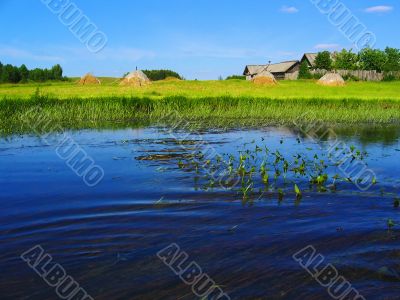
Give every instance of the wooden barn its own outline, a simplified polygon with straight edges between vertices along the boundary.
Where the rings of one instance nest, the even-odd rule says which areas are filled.
[[[300,66],[300,62],[296,60],[297,61],[288,61],[275,64],[265,65],[247,65],[243,73],[246,76],[247,80],[250,80],[256,76],[256,75],[265,70],[273,74],[276,79],[279,80],[289,79],[293,80],[297,79]]]

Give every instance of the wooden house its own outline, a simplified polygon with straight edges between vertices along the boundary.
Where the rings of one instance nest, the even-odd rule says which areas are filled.
[[[277,80],[292,79],[297,79],[298,74],[300,67],[300,62],[296,60],[297,61],[288,61],[275,64],[263,65],[247,65],[243,73],[246,76],[247,80],[252,80],[255,76],[263,71],[267,71],[273,74]]]

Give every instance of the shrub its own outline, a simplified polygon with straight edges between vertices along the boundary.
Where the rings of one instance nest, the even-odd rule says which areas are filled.
[[[238,75],[232,75],[230,76],[229,76],[225,79],[228,80],[246,80],[246,76]]]
[[[299,74],[298,78],[301,79],[310,79],[312,78],[312,74],[310,72],[308,65],[306,61],[303,61],[300,66]]]
[[[346,81],[360,81],[360,77],[359,79],[358,77],[351,74],[347,74],[343,76],[343,79]]]
[[[340,52],[338,52],[334,54],[334,59],[335,59],[333,64],[335,69],[348,70],[356,70],[358,67],[358,60],[359,62],[358,54],[352,52],[352,49],[348,51],[344,49]]]
[[[169,77],[173,77],[178,79],[182,79],[182,77],[177,73],[173,71],[169,70],[142,70],[151,81],[155,81],[164,80]]]
[[[386,73],[384,75],[383,81],[394,81],[398,80],[398,76],[397,78],[394,74]]]
[[[387,62],[387,56],[385,52],[378,49],[365,48],[359,53],[361,66],[365,70],[375,70],[379,72],[383,71]]]
[[[17,83],[19,82],[24,83],[28,81],[28,80],[36,82],[43,82],[49,80],[66,80],[62,75],[63,71],[60,65],[56,65],[51,68],[53,69],[41,69],[37,68],[33,70],[28,70],[24,64],[18,67],[8,64],[4,66],[0,62],[0,82],[7,83]]]
[[[387,57],[386,62],[384,66],[384,71],[388,72],[389,71],[400,71],[400,50],[398,49],[388,47],[385,49],[385,53]]]
[[[328,51],[322,51],[324,52],[319,52],[315,60],[315,68],[318,69],[325,70],[329,71],[332,70],[332,65],[333,63],[330,52]]]
[[[321,79],[324,75],[320,73],[314,73],[316,74],[312,74],[311,77],[313,79],[317,80]]]

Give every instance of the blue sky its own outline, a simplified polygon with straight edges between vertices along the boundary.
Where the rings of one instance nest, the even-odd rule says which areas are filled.
[[[246,64],[261,64],[269,61],[276,62],[285,60],[300,59],[303,52],[314,52],[324,48],[335,49],[352,47],[351,42],[308,0],[256,0],[248,1],[226,0],[98,0],[65,0],[76,4],[82,11],[108,38],[108,42],[104,49],[96,54],[91,53],[59,20],[40,0],[0,0],[0,62],[18,65],[25,63],[29,68],[40,67],[49,67],[59,62],[63,66],[65,75],[78,76],[90,71],[99,76],[119,76],[137,66],[142,69],[157,69],[164,68],[176,70],[189,79],[212,79],[233,74],[240,74]],[[378,48],[389,46],[400,48],[400,40],[398,30],[400,5],[394,0],[341,0],[355,16],[372,32],[376,35]]]

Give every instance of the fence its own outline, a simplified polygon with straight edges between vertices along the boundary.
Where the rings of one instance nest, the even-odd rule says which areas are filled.
[[[384,79],[385,75],[384,73],[378,72],[374,70],[369,70],[371,71],[365,70],[336,70],[335,72],[341,75],[342,76],[353,76],[361,80],[366,81],[381,81]],[[325,74],[329,72],[325,70],[316,69],[318,70],[311,70],[311,74],[315,75],[318,74],[324,76]],[[387,72],[386,75],[392,75],[396,77],[396,78],[400,78],[400,72]]]

